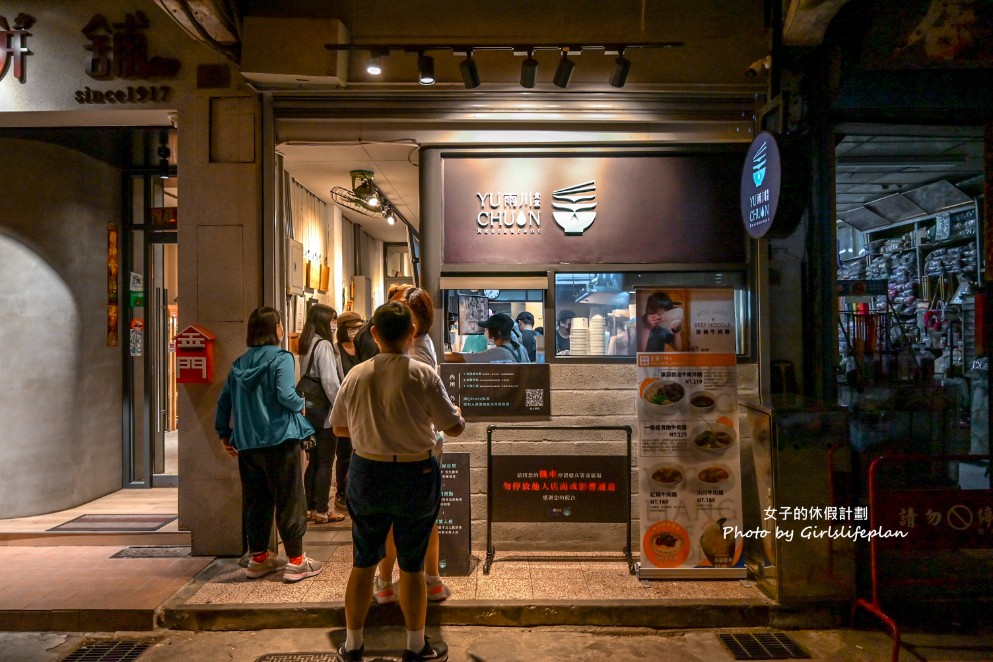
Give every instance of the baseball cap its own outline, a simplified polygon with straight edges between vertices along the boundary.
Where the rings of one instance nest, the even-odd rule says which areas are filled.
[[[516,320],[523,323],[533,325],[534,323],[534,317],[532,313],[526,311],[522,311],[517,315]]]
[[[570,319],[574,318],[577,316],[575,312],[568,309],[560,311],[558,317],[558,321],[561,322]]]
[[[361,326],[363,323],[361,316],[357,313],[349,311],[343,313],[338,316],[337,321],[337,325],[346,327],[353,326]]]
[[[483,328],[501,330],[507,333],[513,332],[514,324],[514,320],[507,313],[496,313],[486,320],[479,322],[479,326]]]

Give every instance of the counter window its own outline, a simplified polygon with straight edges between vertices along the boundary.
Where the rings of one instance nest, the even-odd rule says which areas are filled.
[[[704,288],[734,289],[735,295],[736,323],[736,350],[739,355],[747,354],[750,323],[750,307],[743,273],[710,272],[634,273],[611,272],[584,273],[558,273],[554,275],[555,315],[546,334],[546,350],[564,360],[604,356],[633,357],[640,351],[690,351],[681,326],[682,308],[679,293],[687,289]]]
[[[511,332],[513,338],[525,348],[531,363],[545,363],[545,289],[497,289],[443,290],[447,333],[444,341],[446,352],[481,353],[494,347],[493,335],[479,324],[500,313],[509,316],[514,326]]]

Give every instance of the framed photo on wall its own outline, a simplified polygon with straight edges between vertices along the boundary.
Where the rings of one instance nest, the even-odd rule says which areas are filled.
[[[286,274],[287,290],[290,295],[302,295],[304,291],[304,272],[303,243],[291,239],[287,239],[286,250]]]

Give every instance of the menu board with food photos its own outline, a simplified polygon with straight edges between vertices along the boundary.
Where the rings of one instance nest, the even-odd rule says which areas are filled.
[[[639,295],[650,307],[660,301],[671,310],[679,308],[679,326],[670,328],[670,335],[682,335],[686,342],[676,342],[684,351],[672,351],[672,343],[666,343],[662,350],[637,353],[639,439],[638,470],[641,555],[640,577],[647,578],[740,578],[746,576],[743,554],[739,425],[737,407],[734,301],[732,290],[679,290],[665,296]],[[660,324],[658,311],[654,309],[646,311],[643,322]]]

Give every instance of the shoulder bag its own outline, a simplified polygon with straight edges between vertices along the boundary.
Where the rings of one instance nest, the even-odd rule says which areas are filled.
[[[305,416],[317,431],[322,429],[330,409],[331,403],[324,390],[321,380],[310,375],[315,360],[318,343],[312,347],[310,359],[306,370],[300,379],[296,387],[297,392],[305,401]]]

